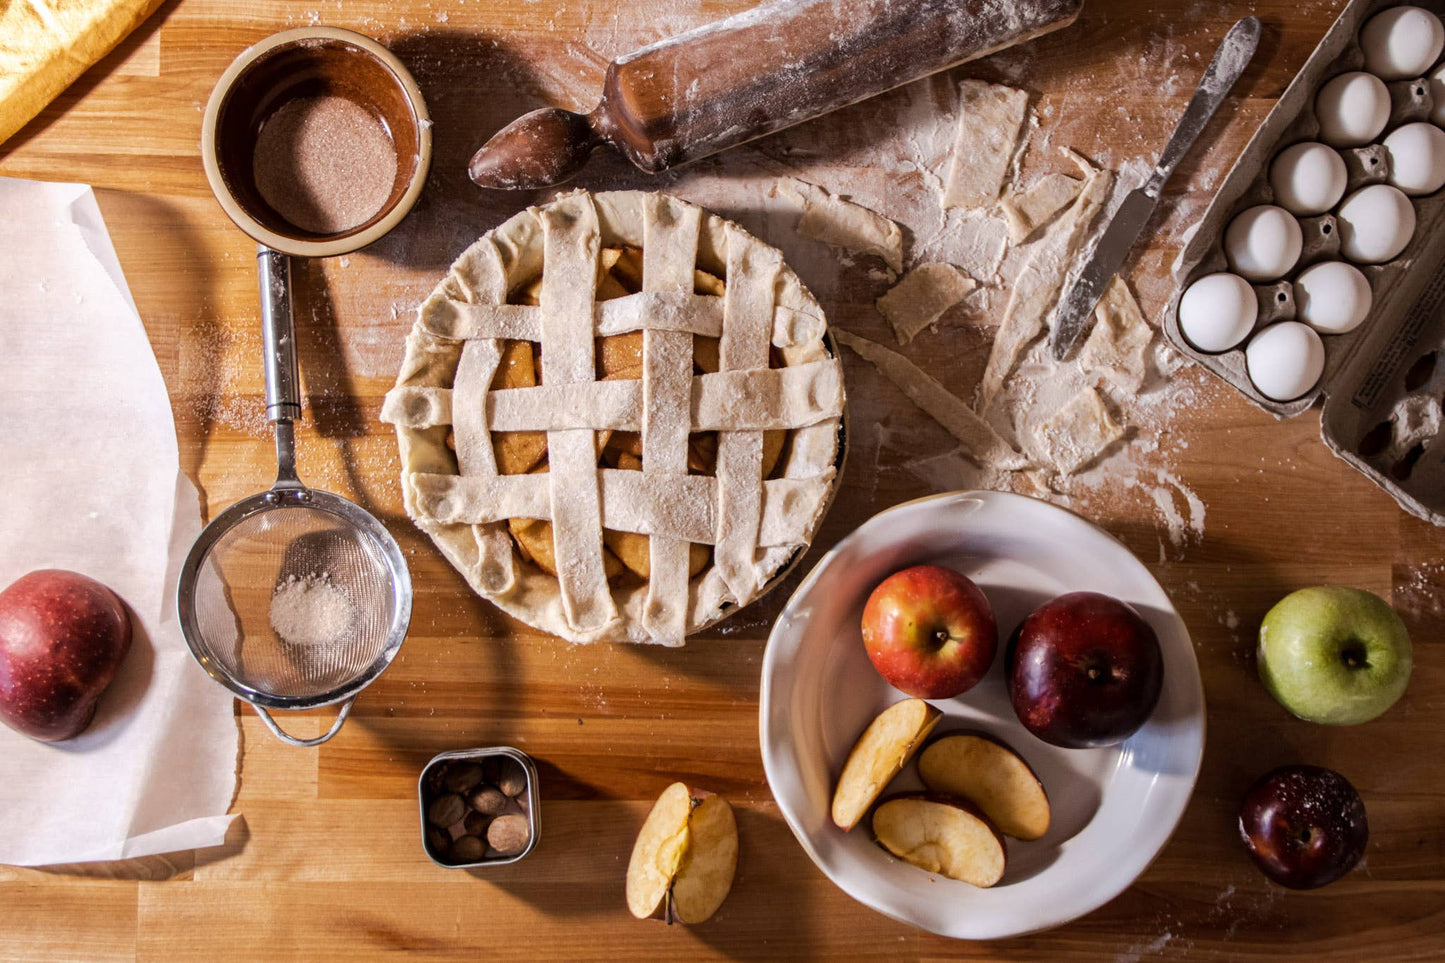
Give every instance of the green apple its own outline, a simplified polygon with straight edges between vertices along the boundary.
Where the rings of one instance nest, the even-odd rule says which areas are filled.
[[[1336,585],[1301,589],[1285,597],[1272,608],[1261,624],[1258,649],[1258,672],[1267,689],[1288,711],[1308,721],[1332,725],[1354,725],[1374,719],[1390,708],[1404,692],[1412,669],[1412,647],[1404,624],[1386,601],[1366,591]]]

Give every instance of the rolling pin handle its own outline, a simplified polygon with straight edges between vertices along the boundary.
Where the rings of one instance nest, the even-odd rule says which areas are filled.
[[[469,166],[469,177],[480,187],[501,190],[530,190],[555,185],[572,177],[583,167],[594,150],[603,142],[592,126],[588,116],[554,108],[544,108],[525,115],[494,134],[474,155]]]

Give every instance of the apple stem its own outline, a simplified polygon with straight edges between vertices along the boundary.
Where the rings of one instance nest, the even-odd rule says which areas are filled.
[[[1367,668],[1369,664],[1365,650],[1361,646],[1353,645],[1343,650],[1342,654],[1343,660],[1347,667],[1352,669]]]

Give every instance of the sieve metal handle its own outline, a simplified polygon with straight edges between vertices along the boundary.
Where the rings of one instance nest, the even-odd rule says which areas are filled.
[[[253,707],[263,722],[276,737],[287,744],[298,747],[315,747],[329,740],[336,735],[348,717],[356,697],[352,696],[342,703],[336,719],[330,729],[320,736],[309,739],[298,739],[283,731],[267,710],[261,706],[253,704]]]
[[[290,261],[289,256],[258,244],[257,262],[263,341],[265,393],[267,417],[274,424],[278,466],[278,487],[297,487],[299,483],[295,468],[294,437],[292,423],[301,417],[299,377],[292,306]]]

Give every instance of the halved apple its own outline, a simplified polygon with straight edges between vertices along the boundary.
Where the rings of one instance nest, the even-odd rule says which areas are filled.
[[[872,721],[853,746],[837,782],[831,808],[832,820],[847,833],[859,822],[872,804],[918,749],[941,718],[941,712],[920,699],[905,699],[887,708]]]
[[[986,888],[995,885],[1003,876],[1006,863],[1006,851],[1003,837],[982,813],[965,799],[933,794],[908,794],[887,799],[874,812],[872,826],[876,841],[892,854],[926,871]]]
[[[1029,765],[1008,746],[990,737],[977,734],[951,734],[936,739],[923,750],[918,762],[919,775],[930,790],[968,799],[984,812],[1004,834],[1023,840],[1036,840],[1046,833],[1050,824],[1050,805],[1045,789]]]
[[[671,785],[660,795],[638,835],[627,870],[626,894],[629,910],[640,919],[662,914],[669,922],[676,920],[688,924],[701,923],[713,915],[728,895],[735,874],[738,852],[738,840],[735,816],[729,804],[720,796],[694,790],[679,782]]]

